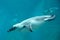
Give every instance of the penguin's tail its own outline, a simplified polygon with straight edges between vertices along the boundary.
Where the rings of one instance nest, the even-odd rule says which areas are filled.
[[[17,29],[17,27],[13,27],[6,32],[10,32],[16,29]]]

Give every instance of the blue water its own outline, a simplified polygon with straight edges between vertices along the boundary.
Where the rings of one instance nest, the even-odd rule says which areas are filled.
[[[60,2],[59,0],[0,0],[0,40],[60,40]],[[56,16],[55,20],[53,20],[49,22],[47,22],[41,25],[39,29],[33,32],[25,32],[15,31],[8,33],[7,30],[13,26],[11,25],[17,24],[15,23],[21,22],[21,21],[26,19],[30,17],[42,15],[44,15],[44,13],[41,13],[44,11],[50,8],[52,8],[53,7],[58,7],[59,9],[54,12],[53,14],[57,15]],[[48,14],[47,12],[46,14]]]

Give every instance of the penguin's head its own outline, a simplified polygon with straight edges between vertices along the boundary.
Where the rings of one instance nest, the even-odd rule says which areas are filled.
[[[50,21],[54,19],[55,19],[55,15],[47,15],[49,16],[45,16],[44,20],[46,21]]]

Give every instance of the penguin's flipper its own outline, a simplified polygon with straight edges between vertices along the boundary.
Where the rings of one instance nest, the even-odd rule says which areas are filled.
[[[29,27],[29,31],[32,32],[33,32],[31,24]]]
[[[16,29],[17,29],[17,27],[13,27],[6,32],[10,32]]]
[[[30,24],[25,27],[31,32],[33,32],[31,24]]]

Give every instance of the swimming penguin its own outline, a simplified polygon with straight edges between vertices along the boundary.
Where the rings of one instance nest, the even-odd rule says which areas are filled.
[[[55,19],[55,15],[41,15],[43,16],[38,16],[32,17],[22,21],[23,22],[18,23],[14,25],[13,26],[12,28],[7,31],[8,32],[10,32],[14,30],[19,28],[22,29],[26,28],[31,32],[33,32],[32,27],[33,23],[35,25],[46,21],[50,21],[54,19]]]

